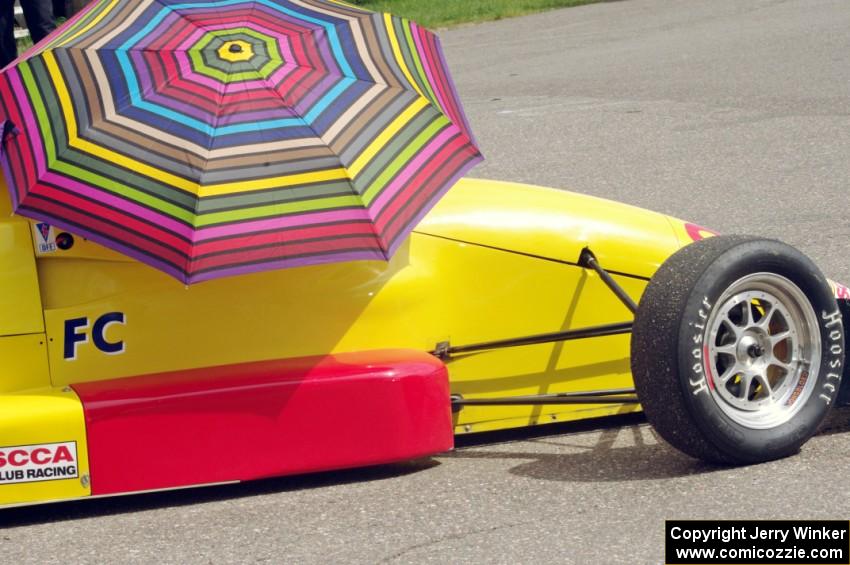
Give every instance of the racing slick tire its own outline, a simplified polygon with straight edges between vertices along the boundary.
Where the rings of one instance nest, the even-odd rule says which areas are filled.
[[[716,464],[751,464],[793,455],[817,430],[837,398],[844,360],[844,335],[841,317],[831,287],[817,266],[798,250],[781,242],[745,236],[718,236],[699,241],[676,252],[662,265],[647,286],[636,313],[631,342],[631,363],[636,391],[647,418],[662,438],[688,455]]]

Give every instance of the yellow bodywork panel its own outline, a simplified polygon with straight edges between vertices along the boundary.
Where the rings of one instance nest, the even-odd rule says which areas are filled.
[[[17,504],[82,497],[90,495],[87,445],[83,411],[80,401],[71,390],[35,389],[29,391],[0,395],[0,505]]]
[[[677,220],[615,203],[554,190],[477,180],[463,180],[440,202],[389,262],[368,261],[312,266],[218,279],[187,287],[163,273],[76,236],[71,248],[57,248],[51,228],[13,218],[0,220],[0,331],[0,425],[0,505],[88,496],[86,436],[82,406],[68,385],[137,375],[263,360],[392,348],[432,351],[441,341],[459,345],[628,321],[633,316],[594,272],[576,265],[581,251],[587,246],[636,302],[650,277],[665,258],[687,242],[687,230]],[[628,334],[560,343],[515,347],[456,356],[448,362],[452,393],[475,398],[631,387]],[[592,417],[638,410],[636,405],[468,406],[454,416],[457,434]],[[69,473],[71,457],[75,466],[71,478],[35,481],[53,456],[56,472]],[[9,208],[5,198],[0,198],[0,213]]]
[[[415,229],[419,232],[464,241],[473,241],[482,245],[575,264],[584,247],[591,247],[599,262],[608,270],[649,278],[666,258],[680,246],[673,234],[672,224],[683,224],[666,216],[624,204],[550,188],[476,179],[462,179],[435,207]]]
[[[428,351],[444,340],[458,345],[632,320],[632,316],[595,274],[574,264],[587,245],[637,302],[647,278],[615,274],[635,271],[647,277],[680,245],[667,217],[594,198],[552,190],[466,179],[457,185],[402,246],[390,262],[366,261],[296,268],[215,280],[188,287],[145,265],[105,253],[100,246],[80,239],[71,250],[41,255],[38,260],[53,386],[143,374],[268,359],[306,356],[384,348],[409,348]],[[500,396],[630,387],[629,337],[622,335],[563,343],[516,347],[458,357],[448,362],[453,393],[471,397]],[[635,406],[607,405],[535,407],[511,406],[466,407],[457,417],[456,430],[462,433],[597,416],[634,410]],[[466,208],[469,226],[462,220]]]
[[[49,369],[47,359],[47,350],[44,333],[24,335],[0,337],[0,394],[36,388],[50,387]]]
[[[36,272],[35,261],[33,255],[30,223],[18,218],[11,217],[7,214],[0,219],[0,335],[14,335],[44,332],[44,328]]]
[[[439,341],[461,344],[630,320],[632,316],[595,274],[570,265],[414,233],[390,263],[362,262],[343,265],[325,265],[211,281],[187,288],[155,270],[136,263],[41,260],[50,361],[54,386],[125,376],[257,360],[387,348],[433,349]],[[460,357],[448,363],[453,392],[474,397],[629,386],[628,336],[615,336],[569,343],[519,347]],[[572,407],[493,407],[464,409],[458,421],[459,431],[474,431],[535,423],[545,414],[570,412],[574,418],[609,414],[621,407]],[[124,322],[109,325],[100,337],[110,344],[121,344],[121,352],[109,355],[98,349],[91,334],[99,317],[120,312]],[[646,283],[641,279],[617,277],[636,300]],[[78,341],[67,348],[67,326],[72,321]]]

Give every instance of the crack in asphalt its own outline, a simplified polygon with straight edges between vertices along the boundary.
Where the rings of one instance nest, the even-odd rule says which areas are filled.
[[[447,541],[459,540],[467,537],[483,533],[489,533],[494,531],[510,529],[515,527],[527,525],[542,521],[543,520],[527,520],[527,521],[505,524],[474,530],[470,530],[453,534],[444,535],[432,540],[415,544],[408,546],[393,554],[382,559],[379,563],[389,563],[403,556],[419,549],[435,545]]]

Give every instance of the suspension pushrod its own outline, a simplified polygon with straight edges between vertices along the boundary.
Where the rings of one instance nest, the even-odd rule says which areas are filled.
[[[585,248],[581,253],[579,263],[583,267],[588,267],[595,271],[602,280],[624,305],[634,314],[637,310],[637,305],[625,291],[613,278],[607,271],[600,266],[595,256],[589,248]]]
[[[469,353],[478,351],[510,347],[566,341],[631,333],[632,322],[617,323],[535,335],[459,346],[452,346],[447,342],[440,343],[431,353],[439,358],[444,359],[458,353]]]
[[[555,405],[560,404],[564,405],[573,404],[636,404],[640,402],[632,389],[623,389],[619,391],[601,391],[581,393],[549,394],[505,397],[479,398],[470,399],[457,396],[452,397],[451,402],[453,406],[465,406],[476,405],[480,406],[495,405]]]
[[[445,361],[450,358],[452,354],[465,353],[510,347],[566,341],[631,333],[632,322],[617,323],[563,331],[472,344],[459,346],[453,346],[447,341],[438,343],[435,349],[430,353]],[[599,263],[590,248],[583,248],[579,258],[579,266],[594,270],[605,284],[626,307],[634,314],[637,309],[637,305],[625,291]]]

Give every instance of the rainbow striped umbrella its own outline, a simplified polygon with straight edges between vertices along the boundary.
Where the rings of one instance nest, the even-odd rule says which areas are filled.
[[[366,11],[334,0],[96,0],[64,27],[0,75],[0,119],[5,121],[0,159],[17,213],[64,228],[136,258],[187,283],[246,272],[335,261],[388,258],[441,195],[480,158],[434,34],[406,20]]]

